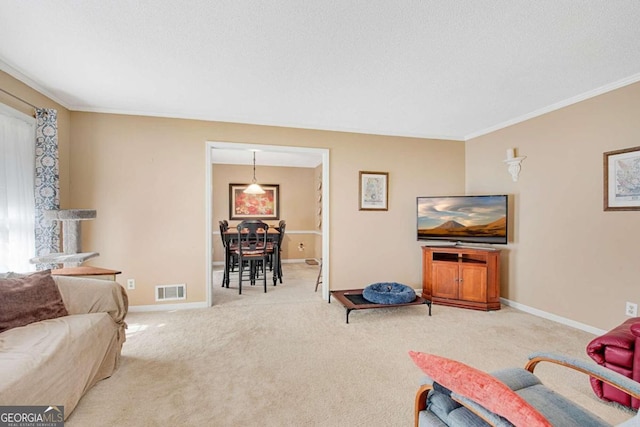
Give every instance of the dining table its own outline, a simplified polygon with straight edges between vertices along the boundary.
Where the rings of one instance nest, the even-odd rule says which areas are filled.
[[[233,241],[238,239],[238,232],[237,227],[231,226],[221,234],[221,238],[225,240],[225,261],[223,281],[222,286],[228,288],[230,280],[230,272],[232,260],[232,245]],[[272,267],[273,277],[273,284],[276,285],[277,280],[282,281],[281,273],[278,267],[279,263],[279,255],[280,257],[279,243],[280,231],[275,227],[269,227],[267,230],[267,239],[273,246],[273,257],[272,266],[275,264],[276,268]],[[265,267],[265,275],[266,273],[266,265]]]

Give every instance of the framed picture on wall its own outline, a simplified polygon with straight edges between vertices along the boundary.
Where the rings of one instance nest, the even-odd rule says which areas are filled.
[[[381,172],[359,171],[359,210],[364,211],[388,211],[388,172]]]
[[[265,184],[260,186],[265,190],[265,194],[246,194],[243,192],[250,184],[229,184],[229,210],[230,208],[229,219],[232,220],[257,219],[266,220],[279,219],[279,185],[273,185]]]
[[[604,211],[612,211],[640,210],[640,146],[631,148],[607,152],[604,153]]]

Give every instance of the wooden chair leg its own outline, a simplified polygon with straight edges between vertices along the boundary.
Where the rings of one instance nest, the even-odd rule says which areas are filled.
[[[225,262],[224,266],[222,283],[222,287],[225,287],[225,285],[227,282],[228,268],[229,258],[229,254],[227,253],[225,253]]]
[[[314,292],[317,292],[318,287],[322,282],[322,270],[323,262],[321,258],[319,270],[317,278]]]
[[[239,295],[241,295],[242,291],[242,281],[244,264],[242,258],[239,258]]]
[[[267,291],[267,276],[266,269],[264,269],[263,274],[263,279],[264,293],[268,292]],[[266,261],[267,260],[263,261],[263,265],[264,265]]]
[[[255,279],[257,274],[257,268],[256,261],[252,261],[254,260],[250,261],[251,269],[251,285],[254,286],[255,284]]]

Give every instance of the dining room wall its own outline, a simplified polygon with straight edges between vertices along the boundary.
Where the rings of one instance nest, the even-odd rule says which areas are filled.
[[[315,226],[314,222],[316,201],[314,182],[315,172],[314,168],[263,166],[257,166],[256,175],[260,184],[279,186],[279,220],[286,220],[286,230],[282,250],[282,258],[285,262],[317,257],[315,246]],[[212,168],[212,213],[214,236],[212,243],[213,247],[213,263],[223,263],[224,255],[217,222],[224,219],[228,220],[231,228],[235,227],[240,221],[230,219],[230,201],[229,184],[249,184],[253,176],[253,166],[220,164],[214,164]],[[278,224],[278,220],[263,220],[274,227]],[[299,250],[299,244],[303,244],[303,250]]]

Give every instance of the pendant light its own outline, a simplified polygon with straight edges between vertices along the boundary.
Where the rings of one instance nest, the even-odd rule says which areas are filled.
[[[252,182],[243,192],[243,193],[248,194],[265,194],[265,190],[262,189],[257,182],[255,172],[255,151],[253,151],[253,178]]]

